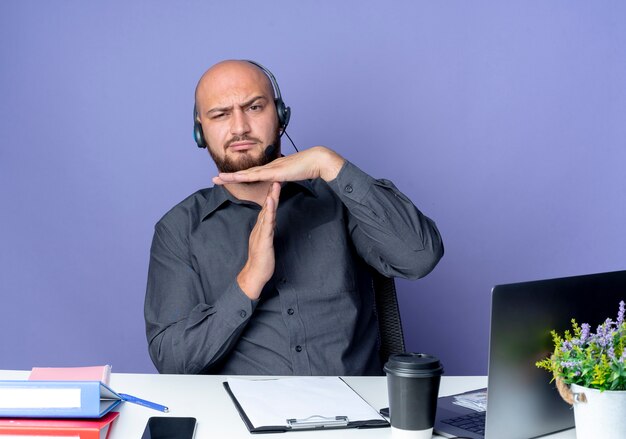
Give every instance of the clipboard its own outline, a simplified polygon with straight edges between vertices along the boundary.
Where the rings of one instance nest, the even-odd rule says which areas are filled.
[[[231,377],[223,384],[245,425],[251,433],[264,433],[324,429],[361,428],[373,428],[388,427],[389,423],[342,379],[338,377],[304,377],[261,379],[255,380]]]

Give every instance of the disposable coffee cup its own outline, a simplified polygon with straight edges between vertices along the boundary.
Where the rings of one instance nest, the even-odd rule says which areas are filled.
[[[391,428],[393,437],[403,439],[431,439],[434,425],[440,381],[443,371],[443,367],[437,358],[428,354],[416,353],[404,353],[391,355],[384,367],[387,378]]]

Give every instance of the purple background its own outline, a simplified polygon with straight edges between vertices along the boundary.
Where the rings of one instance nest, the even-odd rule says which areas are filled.
[[[0,369],[111,363],[116,372],[154,372],[148,356],[142,312],[149,250],[154,224],[172,205],[199,188],[208,186],[215,170],[207,153],[197,149],[191,137],[193,92],[197,79],[208,66],[223,58],[251,58],[272,69],[294,114],[288,131],[301,149],[318,144],[330,146],[375,177],[388,177],[440,226],[447,255],[430,276],[417,282],[397,281],[408,348],[440,355],[449,374],[486,374],[490,291],[493,284],[626,268],[626,25],[626,3],[619,1],[423,2],[329,1],[106,1],[14,1],[0,2]]]

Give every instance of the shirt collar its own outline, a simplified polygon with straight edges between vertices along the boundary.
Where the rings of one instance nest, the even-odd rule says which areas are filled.
[[[224,204],[228,202],[237,204],[241,204],[245,202],[236,198],[221,185],[216,185],[208,191],[205,203],[201,212],[201,220],[205,219]],[[293,190],[302,189],[310,193],[312,196],[317,197],[317,193],[312,183],[312,180],[302,180],[304,181],[286,182],[283,186],[283,191],[287,186]]]

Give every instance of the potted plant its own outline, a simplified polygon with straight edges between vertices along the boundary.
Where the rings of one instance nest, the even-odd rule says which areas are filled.
[[[603,437],[612,438],[626,438],[626,336],[625,303],[621,300],[616,322],[608,318],[592,333],[590,324],[584,323],[580,325],[572,318],[572,331],[566,330],[562,336],[555,331],[551,332],[554,343],[554,352],[550,357],[536,363],[536,366],[551,372],[561,395],[565,401],[574,406],[577,439],[583,439]]]

